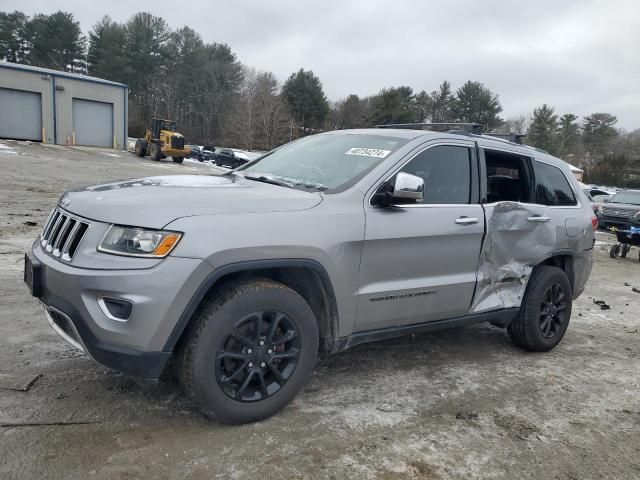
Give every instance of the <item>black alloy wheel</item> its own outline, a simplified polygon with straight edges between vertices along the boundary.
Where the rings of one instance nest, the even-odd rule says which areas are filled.
[[[295,370],[299,360],[301,347],[300,336],[295,324],[284,313],[274,310],[258,310],[238,321],[229,336],[223,342],[215,357],[215,375],[219,386],[228,397],[238,402],[254,402],[264,400],[278,392],[287,382]]]
[[[560,283],[554,283],[547,288],[540,306],[539,317],[539,325],[542,336],[546,339],[551,339],[561,330],[565,322],[566,308],[566,293],[563,287]]]

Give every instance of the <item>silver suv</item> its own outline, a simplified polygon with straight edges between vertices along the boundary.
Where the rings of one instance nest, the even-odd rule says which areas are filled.
[[[143,379],[158,379],[169,364],[199,408],[207,415],[235,424],[268,418],[292,400],[310,376],[319,355],[334,354],[361,343],[447,327],[488,321],[505,327],[515,343],[526,350],[548,351],[560,342],[569,324],[572,302],[582,292],[592,267],[593,232],[597,224],[593,212],[566,163],[541,151],[488,136],[403,129],[361,129],[315,135],[290,143],[223,176],[157,176],[90,187],[64,193],[25,259],[25,281],[44,306],[49,323],[61,336],[102,364]]]

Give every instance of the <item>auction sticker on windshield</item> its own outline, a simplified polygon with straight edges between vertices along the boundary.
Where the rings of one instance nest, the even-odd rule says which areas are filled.
[[[378,158],[384,158],[392,152],[389,150],[366,148],[354,147],[345,152],[346,155],[351,155],[364,156]]]

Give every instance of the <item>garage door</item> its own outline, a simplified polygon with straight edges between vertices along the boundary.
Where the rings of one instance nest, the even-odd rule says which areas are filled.
[[[73,98],[73,127],[75,134],[75,141],[76,145],[80,145],[109,147],[113,147],[113,104]]]
[[[0,138],[5,138],[27,140],[42,141],[42,114],[41,97],[40,93],[22,91],[10,89],[0,88]]]

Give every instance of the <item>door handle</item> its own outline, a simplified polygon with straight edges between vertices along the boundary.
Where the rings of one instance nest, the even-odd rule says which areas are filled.
[[[478,218],[474,217],[460,217],[455,220],[456,225],[457,224],[462,225],[468,225],[475,224],[479,222]]]
[[[527,220],[530,222],[540,222],[540,223],[549,221],[550,219],[550,217],[544,216],[532,216],[527,218]]]

